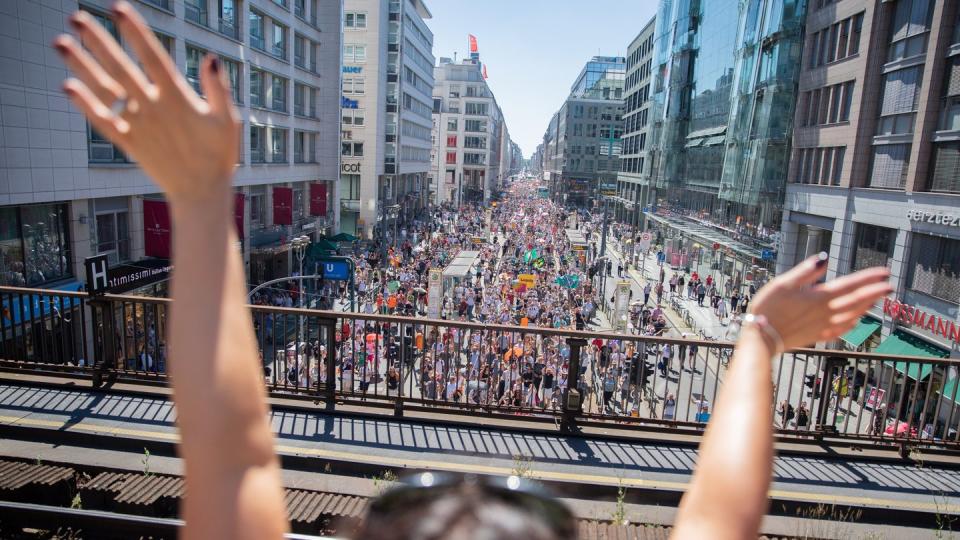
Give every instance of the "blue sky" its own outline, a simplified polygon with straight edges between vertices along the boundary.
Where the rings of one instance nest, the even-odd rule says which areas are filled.
[[[467,52],[467,34],[477,36],[481,61],[487,64],[488,82],[504,114],[512,139],[520,145],[525,157],[529,157],[539,144],[550,117],[559,108],[584,64],[593,55],[625,55],[627,46],[656,11],[657,0],[424,0],[434,17],[426,22],[434,33],[434,53],[436,57],[452,57],[455,51],[459,62]]]

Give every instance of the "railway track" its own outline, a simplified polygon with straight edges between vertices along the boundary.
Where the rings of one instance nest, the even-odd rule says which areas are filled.
[[[74,540],[93,539],[101,540],[147,538],[154,540],[175,539],[183,523],[178,519],[180,499],[184,496],[183,478],[174,475],[119,471],[98,467],[45,463],[3,458],[0,463],[0,538],[7,540],[69,538]],[[287,537],[292,540],[302,540],[348,535],[364,514],[370,498],[304,489],[286,489],[286,506],[293,534]],[[605,520],[579,520],[579,537],[584,540],[617,539],[651,540],[668,538],[670,528],[643,524],[618,525]]]

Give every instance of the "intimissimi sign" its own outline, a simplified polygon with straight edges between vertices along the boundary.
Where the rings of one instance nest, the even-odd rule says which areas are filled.
[[[928,313],[918,308],[885,297],[883,304],[883,312],[901,324],[924,330],[933,334],[941,336],[953,342],[960,343],[960,326],[954,322],[936,315]]]

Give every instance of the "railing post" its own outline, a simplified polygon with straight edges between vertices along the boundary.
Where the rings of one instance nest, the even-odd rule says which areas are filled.
[[[100,298],[95,299],[91,298],[88,302],[92,309],[91,324],[94,332],[97,332],[98,319],[101,326],[100,341],[100,346],[96,347],[96,339],[94,339],[95,345],[95,355],[94,360],[95,364],[92,377],[92,387],[97,388],[104,386],[104,376],[112,369],[116,369],[117,349],[115,323],[112,303],[108,300]]]
[[[580,358],[581,348],[588,343],[586,339],[577,337],[566,338],[566,342],[570,348],[567,388],[563,394],[561,431],[570,433],[580,431],[575,422],[577,415],[581,412],[582,398],[579,388],[580,374]]]
[[[325,325],[327,328],[327,337],[326,341],[327,355],[325,368],[326,372],[325,403],[326,409],[332,411],[335,407],[335,400],[337,379],[336,368],[338,361],[339,350],[336,335],[341,329],[338,325],[338,320],[335,318],[329,319],[329,324]],[[353,325],[351,324],[351,333],[353,330]]]
[[[827,425],[827,417],[829,412],[830,394],[832,390],[832,379],[835,368],[846,363],[846,359],[834,356],[825,357],[824,368],[819,391],[819,399],[816,430],[822,432],[828,432],[832,434],[836,434],[836,428],[833,424]],[[838,395],[838,407],[840,399]]]

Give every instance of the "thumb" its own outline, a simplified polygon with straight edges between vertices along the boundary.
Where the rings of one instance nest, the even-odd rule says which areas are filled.
[[[813,284],[825,274],[828,264],[829,256],[825,251],[808,258],[781,276],[782,283],[788,286],[799,288]]]

